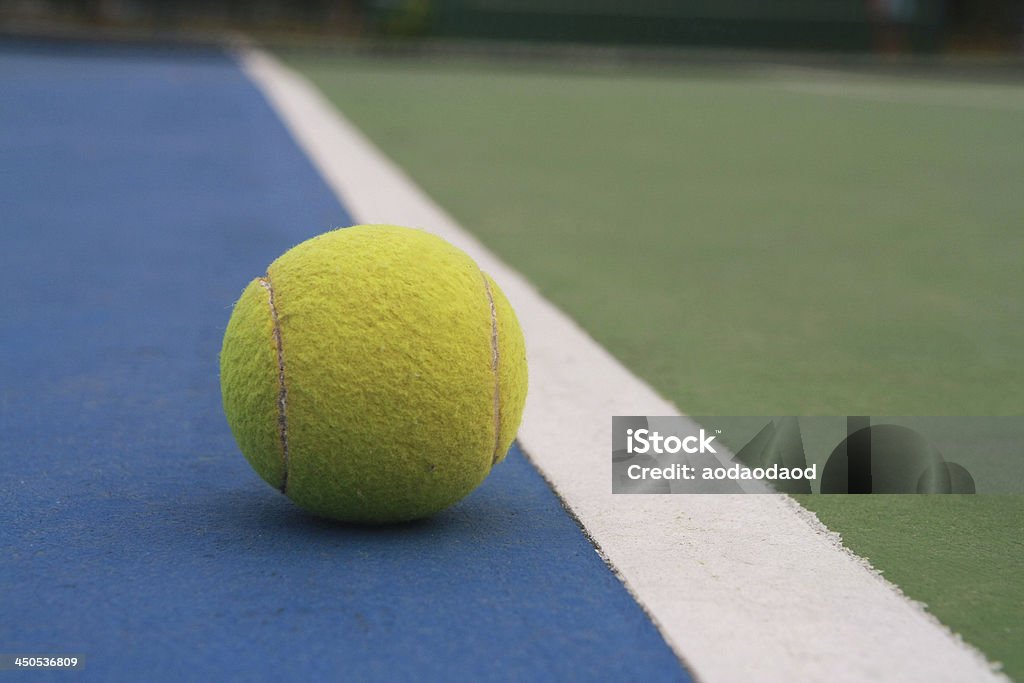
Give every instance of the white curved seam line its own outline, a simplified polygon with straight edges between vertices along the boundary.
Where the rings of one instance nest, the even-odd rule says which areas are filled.
[[[491,368],[494,375],[493,409],[494,415],[494,429],[495,435],[491,466],[499,460],[500,434],[500,377],[499,373],[500,359],[498,341],[498,328],[496,307],[491,289],[486,276],[481,269],[481,274],[490,309],[491,321],[491,347],[492,355]]]
[[[278,370],[278,381],[279,387],[277,404],[278,408],[278,430],[282,449],[283,473],[282,480],[279,488],[282,493],[287,493],[287,488],[290,460],[287,420],[287,389],[285,379],[285,365],[280,322],[275,301],[274,290],[268,276],[259,279],[260,285],[268,292],[268,303],[270,308],[273,324],[273,336],[275,344]]]

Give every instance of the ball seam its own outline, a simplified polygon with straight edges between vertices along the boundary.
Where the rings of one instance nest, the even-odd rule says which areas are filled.
[[[498,323],[496,306],[489,282],[485,273],[480,270],[486,295],[488,300],[491,318],[491,349],[492,353],[491,368],[494,378],[493,406],[495,438],[491,462],[491,466],[497,463],[500,458],[499,450],[501,435],[501,413],[500,378],[500,358],[498,334]]]
[[[259,283],[266,291],[268,295],[268,304],[270,309],[273,326],[272,336],[275,344],[278,370],[278,430],[282,456],[283,470],[282,480],[278,488],[283,493],[287,493],[287,489],[290,461],[290,456],[288,434],[287,411],[288,393],[285,378],[285,364],[280,321],[276,305],[274,290],[269,275],[259,279]]]

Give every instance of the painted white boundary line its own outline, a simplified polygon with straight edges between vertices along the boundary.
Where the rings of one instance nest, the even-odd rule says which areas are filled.
[[[676,415],[679,411],[627,370],[519,275],[472,238],[342,116],[311,84],[264,52],[250,50],[241,53],[238,59],[324,177],[359,222],[403,224],[428,229],[464,249],[498,282],[517,311],[526,336],[531,377],[530,393],[519,441],[690,670],[706,683],[887,681],[910,683],[1003,681],[979,653],[967,646],[855,556],[843,549],[839,540],[787,496],[631,496],[610,494],[612,414]]]

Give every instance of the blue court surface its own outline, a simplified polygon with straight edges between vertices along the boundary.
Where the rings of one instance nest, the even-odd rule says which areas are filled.
[[[428,521],[387,528],[348,527],[311,518],[256,477],[232,440],[219,400],[218,352],[232,304],[245,285],[285,248],[351,220],[255,88],[230,58],[221,52],[0,42],[0,275],[5,306],[0,321],[0,452],[0,526],[5,543],[0,565],[0,654],[78,654],[87,662],[81,672],[0,673],[15,680],[422,680],[443,679],[688,680],[687,674],[645,614],[603,562],[541,477],[517,449],[470,498]]]

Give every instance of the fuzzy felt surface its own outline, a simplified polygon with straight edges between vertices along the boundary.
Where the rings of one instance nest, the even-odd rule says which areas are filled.
[[[521,420],[528,387],[525,341],[513,309],[501,290],[491,277],[485,273],[496,310],[497,338],[499,353],[498,369],[500,400],[498,441],[495,453],[496,463],[504,459],[514,439]]]
[[[245,289],[235,306],[226,331],[221,352],[221,390],[224,409],[231,429],[240,449],[258,474],[268,483],[278,489],[284,484],[285,466],[279,427],[279,371],[274,340],[274,323],[268,303],[268,293],[258,280],[254,280]]]
[[[260,475],[306,509],[323,516],[357,522],[395,522],[427,516],[459,500],[479,485],[509,448],[521,418],[527,383],[525,345],[512,309],[498,287],[466,254],[439,238],[423,231],[392,226],[358,226],[325,233],[293,248],[272,263],[265,278],[250,284],[235,310],[225,336],[222,354],[222,382],[225,410],[241,449]]]

